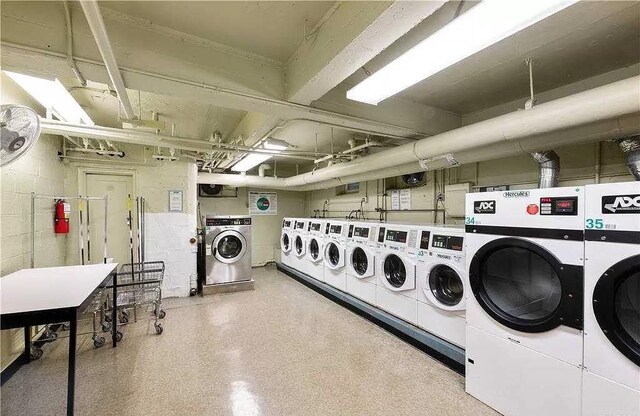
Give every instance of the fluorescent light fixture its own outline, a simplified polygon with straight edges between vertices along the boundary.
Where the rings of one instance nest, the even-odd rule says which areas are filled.
[[[246,156],[233,166],[230,170],[238,172],[245,172],[266,161],[273,157],[273,155],[277,154],[289,147],[287,143],[280,140],[273,139],[269,139],[256,149],[263,149],[273,151],[269,153],[251,153]]]
[[[50,110],[59,120],[68,122],[89,125],[94,125],[94,123],[88,115],[60,82],[58,79],[50,80],[12,72],[8,71],[4,71],[8,76],[44,107]]]
[[[496,43],[576,3],[579,0],[484,0],[460,16],[348,91],[347,98],[374,105],[391,96]]]

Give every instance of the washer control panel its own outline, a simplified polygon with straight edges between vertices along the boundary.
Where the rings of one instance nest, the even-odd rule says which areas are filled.
[[[578,215],[578,198],[574,196],[575,197],[544,197],[540,198],[540,215],[565,215],[574,216]]]

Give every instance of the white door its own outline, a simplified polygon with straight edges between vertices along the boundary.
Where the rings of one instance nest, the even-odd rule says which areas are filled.
[[[86,174],[86,196],[101,196],[108,195],[108,213],[107,256],[114,258],[115,262],[122,264],[131,262],[130,254],[128,218],[128,195],[133,197],[133,177],[128,175]],[[89,242],[85,241],[85,259],[88,252],[88,246],[90,246],[90,263],[99,263],[103,261],[104,236],[104,205],[102,201],[90,201],[88,212],[90,217]],[[136,240],[136,224],[135,199],[132,203],[132,211],[134,244]],[[137,244],[134,248],[134,257],[137,262]]]

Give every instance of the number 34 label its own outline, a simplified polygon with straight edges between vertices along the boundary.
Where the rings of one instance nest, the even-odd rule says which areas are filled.
[[[585,222],[585,228],[588,229],[603,229],[604,227],[604,221],[600,218],[587,218]]]

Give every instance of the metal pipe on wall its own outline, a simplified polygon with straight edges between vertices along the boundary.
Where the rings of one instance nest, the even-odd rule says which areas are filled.
[[[617,142],[624,154],[627,167],[629,171],[636,181],[640,181],[640,136],[636,136],[618,140]]]
[[[556,152],[552,150],[536,152],[531,154],[538,164],[538,188],[550,188],[557,187],[558,185],[560,166],[560,159]]]

